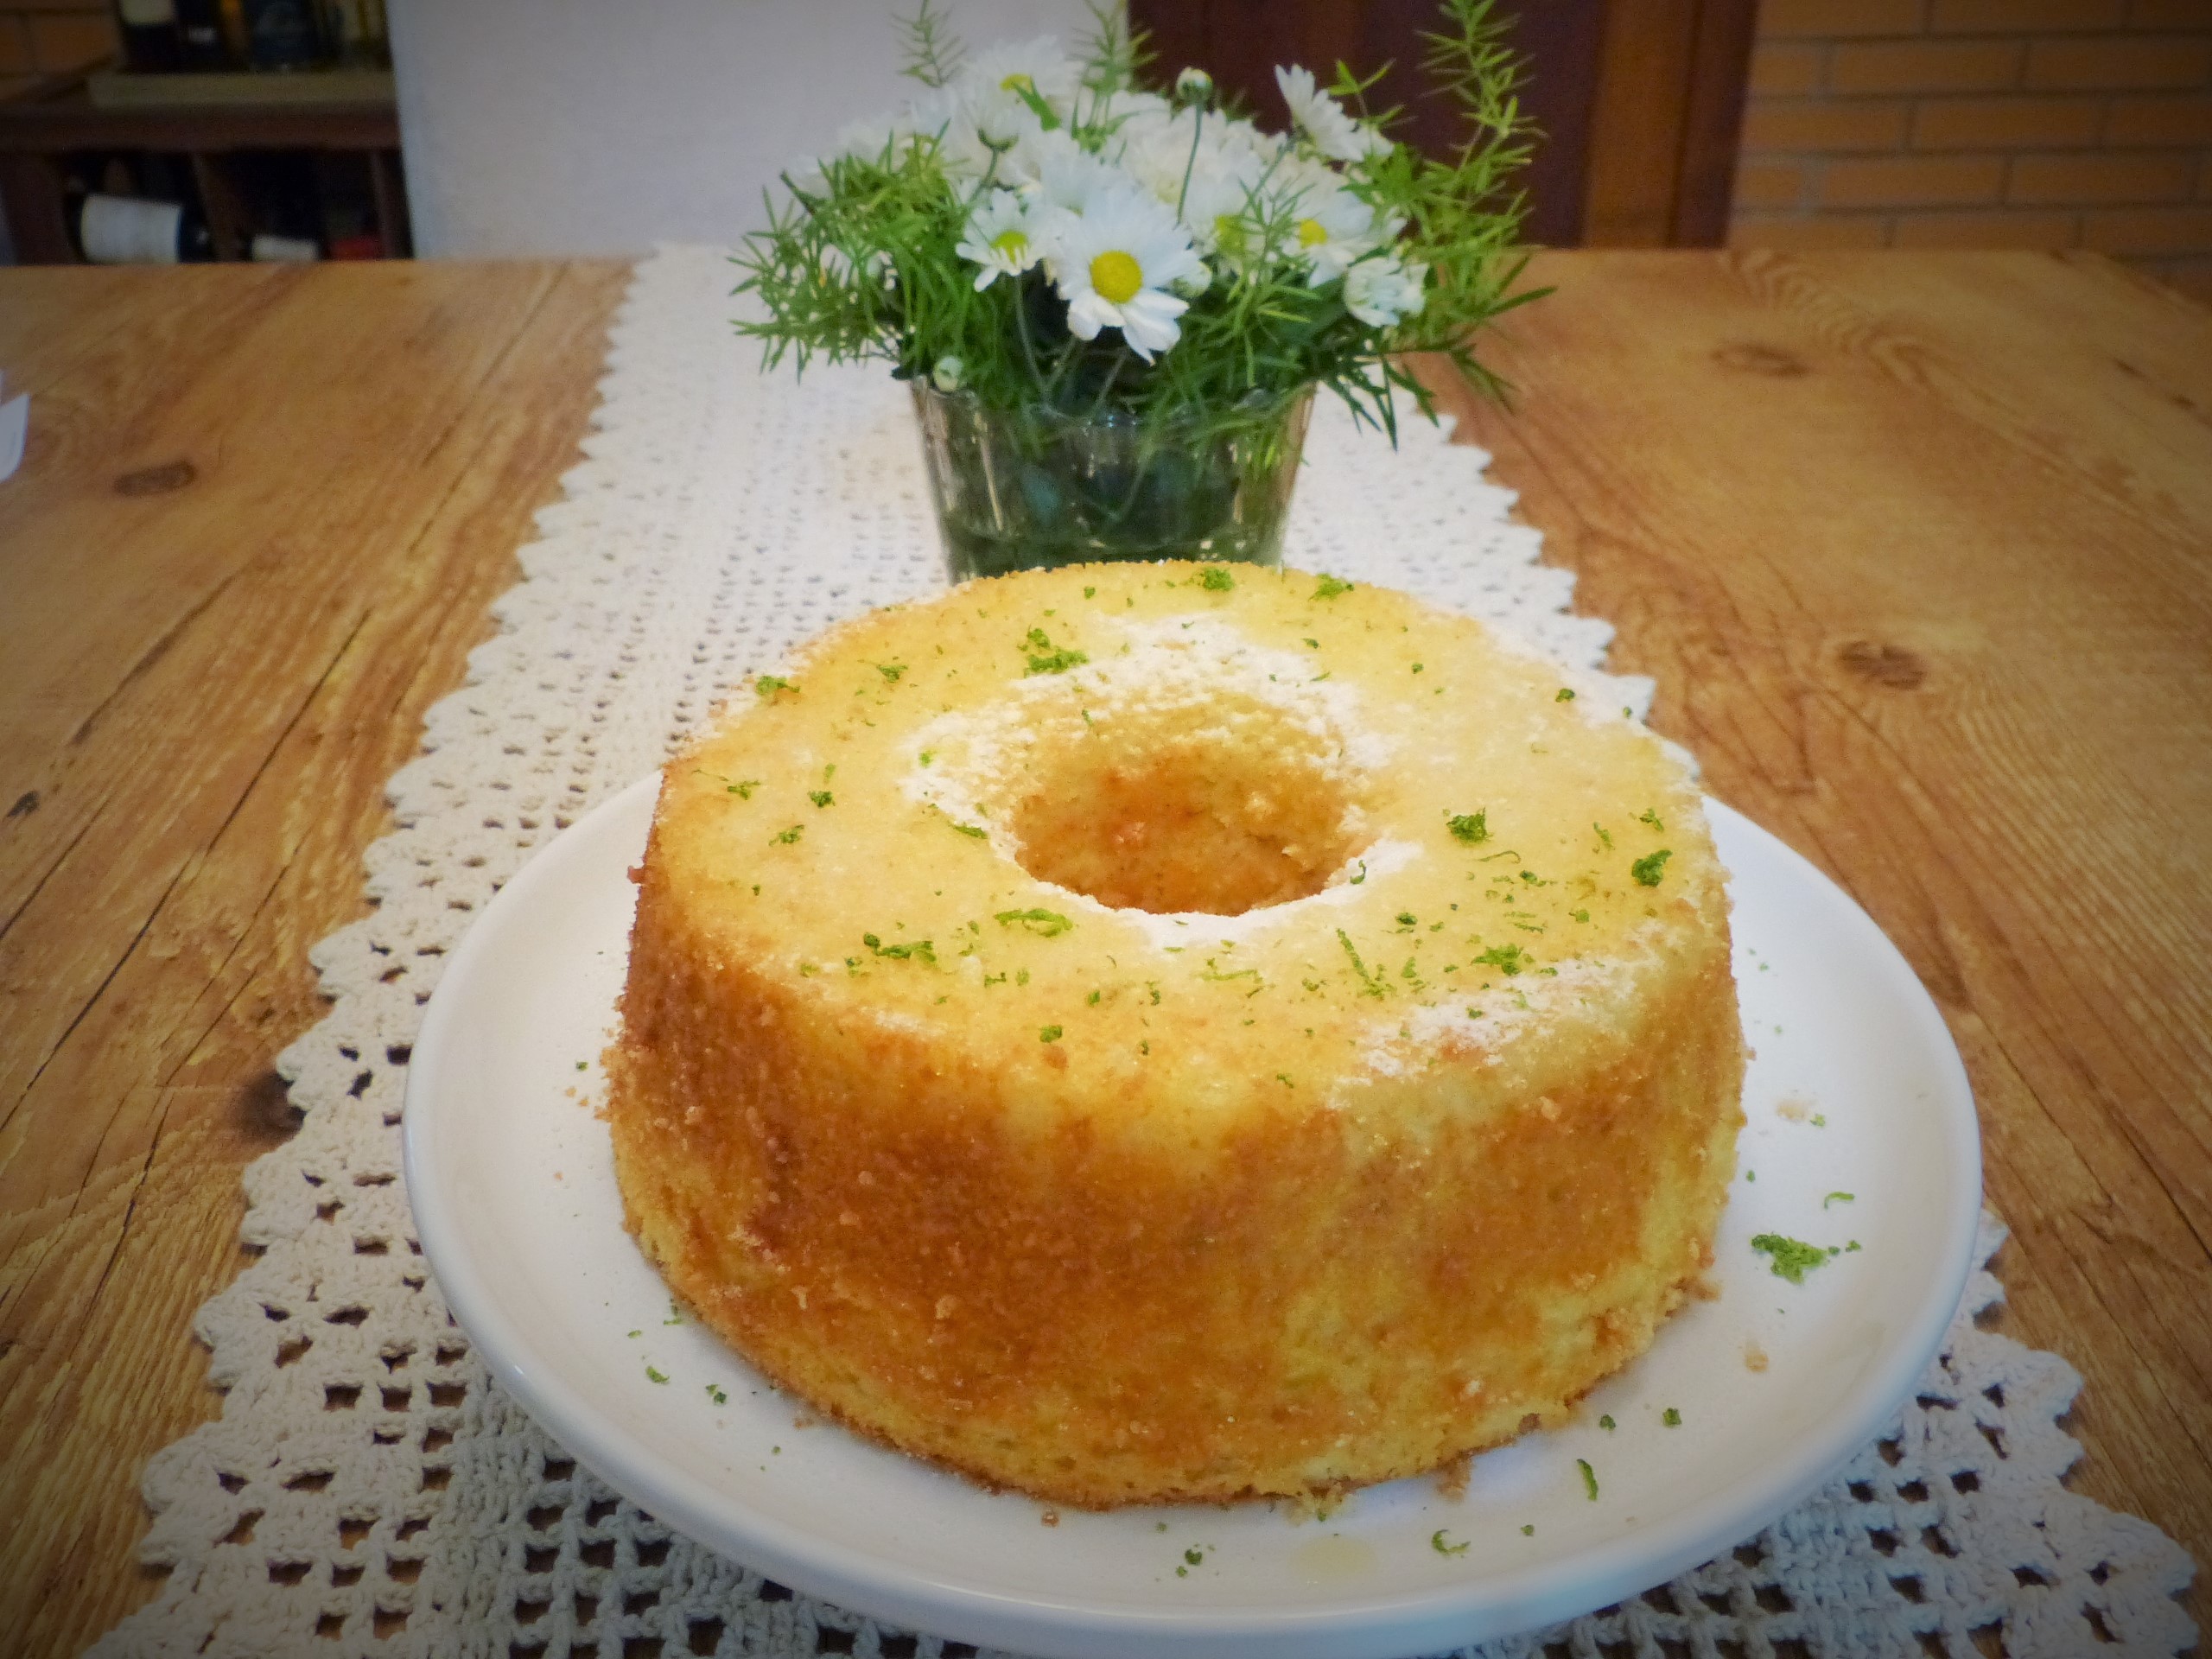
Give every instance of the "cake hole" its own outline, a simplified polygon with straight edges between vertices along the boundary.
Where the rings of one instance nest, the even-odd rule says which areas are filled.
[[[1003,821],[1019,844],[1018,861],[1030,874],[1118,908],[1233,915],[1318,893],[1354,854],[1357,805],[1332,741],[1276,708],[1231,696],[1208,702],[1126,702],[1090,709],[1091,721],[1039,744]]]

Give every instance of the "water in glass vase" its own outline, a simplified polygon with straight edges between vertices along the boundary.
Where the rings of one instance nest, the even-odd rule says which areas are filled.
[[[1084,417],[1046,408],[991,409],[968,395],[916,383],[913,391],[934,501],[952,580],[1082,563],[1192,558],[1266,564],[1276,563],[1311,406],[1311,389],[1245,417],[1206,429],[1148,429],[1119,410]]]

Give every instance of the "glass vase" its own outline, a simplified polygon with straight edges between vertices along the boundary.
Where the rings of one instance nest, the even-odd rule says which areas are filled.
[[[1279,406],[1190,428],[1147,428],[1122,410],[1081,417],[1046,407],[989,409],[969,395],[915,383],[913,391],[934,502],[952,580],[1092,562],[1191,559],[1276,564],[1312,404],[1310,387]]]

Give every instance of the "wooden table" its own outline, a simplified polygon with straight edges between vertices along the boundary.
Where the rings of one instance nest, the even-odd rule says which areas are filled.
[[[1520,314],[1494,355],[1521,389],[1510,417],[1446,388],[1593,612],[1620,626],[1613,664],[1657,677],[1657,725],[1700,753],[1713,791],[1781,835],[1850,889],[1904,950],[1947,1014],[1980,1098],[1991,1198],[2012,1225],[2005,1328],[2082,1370],[2080,1491],[2151,1519],[2212,1561],[2212,315],[2101,261],[2037,256],[1576,254],[1541,263],[1556,296]],[[384,826],[383,782],[415,750],[424,709],[452,687],[584,426],[621,267],[575,264],[0,272],[0,369],[34,400],[29,459],[0,492],[0,1626],[29,1654],[73,1654],[145,1597],[138,1476],[149,1454],[218,1410],[190,1319],[241,1267],[239,1169],[293,1124],[271,1058],[320,1015],[307,947],[362,911],[360,853]]]

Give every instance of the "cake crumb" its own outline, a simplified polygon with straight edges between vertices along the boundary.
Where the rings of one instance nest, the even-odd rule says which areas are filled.
[[[1348,1495],[1345,1488],[1332,1485],[1297,1494],[1277,1495],[1270,1500],[1271,1505],[1287,1516],[1294,1525],[1328,1520],[1342,1507]]]
[[[1747,1370],[1755,1373],[1764,1373],[1769,1368],[1769,1357],[1758,1342],[1754,1339],[1746,1339],[1744,1348],[1744,1362]]]
[[[1452,1501],[1459,1501],[1465,1497],[1469,1485],[1471,1470],[1471,1454],[1463,1453],[1439,1468],[1435,1472],[1435,1487],[1440,1495]]]
[[[1722,1293],[1720,1285],[1707,1274],[1699,1273],[1689,1281],[1688,1287],[1689,1296],[1697,1300],[1709,1302],[1719,1300]]]
[[[1791,1122],[1805,1122],[1812,1115],[1812,1103],[1795,1094],[1784,1097],[1778,1103],[1776,1109],[1778,1116]]]
[[[1040,1524],[1049,1528],[1057,1528],[1061,1521],[1058,1510],[1049,1509],[1043,1511],[1039,1517]]]

